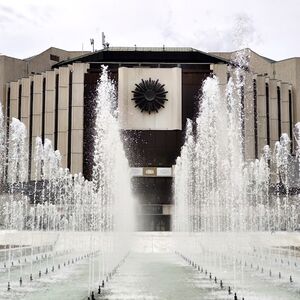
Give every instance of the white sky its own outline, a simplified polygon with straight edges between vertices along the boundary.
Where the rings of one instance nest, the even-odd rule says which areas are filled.
[[[0,0],[0,53],[21,58],[32,56],[52,46],[70,50],[90,50],[89,38],[94,38],[96,50],[101,48],[101,32],[104,31],[111,46],[161,46],[176,46],[193,47],[203,51],[229,51],[246,46],[264,56],[277,60],[300,55],[300,0],[148,0],[83,0]]]

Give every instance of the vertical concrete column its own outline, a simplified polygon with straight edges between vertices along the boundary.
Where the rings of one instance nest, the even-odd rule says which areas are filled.
[[[11,82],[10,85],[10,122],[12,118],[18,118],[18,98],[19,86],[19,82]]]
[[[289,111],[289,92],[290,84],[283,82],[285,83],[281,83],[281,123],[282,133],[287,133],[290,137],[290,132]]]
[[[270,102],[269,100],[270,106],[270,145],[271,149],[274,149],[275,142],[278,141],[278,134],[279,136],[278,127],[278,111],[277,92],[277,87],[278,81],[275,79],[270,79],[269,82],[269,88]]]
[[[293,141],[293,132],[292,134],[293,127],[292,120],[290,120],[290,111],[289,94],[292,89],[292,85],[288,83],[281,83],[281,125],[282,133],[286,133],[289,135],[291,142],[292,140],[291,146],[293,147],[294,142]],[[291,116],[293,112],[291,110]]]
[[[47,71],[45,75],[46,79],[46,83],[45,102],[45,138],[46,138],[52,141],[52,146],[54,142],[54,120],[55,100],[55,81],[56,71]]]
[[[211,64],[210,67],[213,72],[217,77],[219,81],[220,90],[222,94],[225,94],[226,87],[227,83],[228,73],[228,69],[226,64]]]
[[[5,132],[7,132],[7,125],[9,120],[7,120],[7,108],[9,95],[10,83],[6,83],[5,86],[5,95],[4,104],[2,101],[2,106],[5,123]]]
[[[73,76],[72,85],[72,114],[71,147],[71,173],[77,173],[82,172],[83,164],[83,138],[84,126],[83,122],[84,118],[84,74],[86,73],[89,66],[88,64],[80,63],[74,63],[72,67]]]
[[[33,130],[33,113],[34,109],[33,104],[34,104],[33,99],[33,95],[34,91],[33,89],[31,90],[32,85],[34,89],[34,80],[33,75],[32,75],[28,77],[29,88],[28,107],[28,128],[27,132],[28,138],[28,156],[29,154],[28,161],[28,166],[29,180],[34,180],[35,178],[34,179],[35,174],[32,173],[31,170],[34,169],[33,163],[33,152],[35,144],[35,140],[33,144],[33,136],[32,138]],[[31,105],[31,101],[32,103],[32,108]]]
[[[26,127],[27,132],[27,136],[26,140],[27,148],[28,150],[29,140],[29,120],[30,114],[29,116],[30,106],[30,82],[29,78],[22,78],[21,80],[22,88],[21,99],[22,103],[21,110],[21,121],[23,122]],[[27,163],[28,161],[28,156],[27,158]]]
[[[255,153],[254,130],[254,118],[253,95],[253,79],[251,75],[246,73],[245,82],[243,96],[244,97],[243,102],[244,110],[244,147],[245,159],[251,159],[255,158]],[[216,76],[218,77],[219,81],[220,90],[223,96],[225,95],[226,85],[227,87],[228,73],[228,67],[224,64],[212,64],[211,68]]]
[[[266,98],[265,77],[262,75],[257,75],[256,77],[257,89],[257,102],[258,122],[258,147],[259,153],[260,153],[262,149],[267,143],[267,126],[266,121],[267,123],[266,112]]]
[[[244,88],[244,118],[245,133],[244,137],[245,153],[245,159],[254,159],[255,157],[255,149],[254,126],[254,108],[253,101],[254,97],[253,90],[253,78],[250,74],[246,74],[246,76],[244,80],[245,83]]]
[[[42,88],[43,76],[39,74],[33,76],[33,100],[32,121],[32,142],[31,140],[32,149],[31,154],[32,152],[31,159],[31,179],[33,179],[35,175],[35,164],[34,160],[35,154],[35,149],[36,139],[37,137],[41,137],[41,133],[42,111]]]
[[[58,71],[59,73],[59,87],[58,110],[58,142],[57,147],[62,157],[62,167],[67,167],[67,160],[68,138],[68,113],[69,91],[69,67],[60,67]]]
[[[277,101],[277,117],[278,137],[277,139],[278,141],[283,132],[282,129],[282,83],[281,81],[277,81],[277,91],[276,89],[277,95],[276,99]]]
[[[29,122],[30,98],[30,82],[29,78],[22,78],[21,81],[22,87],[21,102],[22,100],[21,113],[21,121],[25,124],[27,131],[27,136],[28,134],[29,126]]]
[[[32,134],[34,139],[39,136],[40,138],[41,134],[41,124],[42,104],[42,84],[43,76],[41,75],[34,75],[33,78],[34,85],[33,92],[33,129]]]
[[[289,108],[290,116],[289,114],[290,129],[291,127],[290,131],[293,131],[295,125],[297,121],[296,119],[295,121],[295,114],[294,110],[295,104],[294,105],[295,100],[293,96],[293,86],[290,82],[289,84]],[[297,145],[296,146],[296,142],[294,138],[293,132],[291,132],[290,135],[291,140],[292,144],[291,145],[291,150],[293,154],[294,152],[294,151]]]

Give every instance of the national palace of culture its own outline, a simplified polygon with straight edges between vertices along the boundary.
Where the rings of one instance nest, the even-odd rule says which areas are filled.
[[[187,119],[195,119],[197,114],[199,90],[203,81],[214,73],[218,76],[220,85],[225,86],[228,79],[228,66],[233,53],[225,52],[207,53],[191,48],[143,48],[107,47],[102,50],[93,52],[67,51],[55,48],[50,48],[39,54],[26,59],[19,59],[0,55],[0,99],[8,125],[12,117],[20,119],[26,126],[28,134],[29,168],[33,168],[32,160],[36,136],[52,140],[55,149],[59,150],[62,156],[62,165],[70,169],[72,173],[82,173],[87,179],[91,179],[94,117],[95,103],[94,99],[102,65],[107,65],[111,76],[116,82],[118,94],[119,121],[125,148],[133,176],[132,180],[135,191],[139,196],[142,220],[139,225],[141,230],[169,230],[172,211],[172,168],[183,144],[185,126]],[[289,58],[277,61],[264,57],[248,49],[249,57],[249,67],[246,85],[241,101],[245,117],[243,132],[245,140],[244,147],[245,159],[258,158],[264,145],[268,145],[272,148],[283,132],[292,137],[293,126],[300,121],[300,58]],[[133,91],[140,82],[151,78],[158,82],[168,94],[164,109],[150,114],[139,107],[135,107]],[[295,142],[292,142],[291,153],[295,148]]]

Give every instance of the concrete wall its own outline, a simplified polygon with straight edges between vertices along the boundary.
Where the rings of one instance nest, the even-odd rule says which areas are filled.
[[[67,60],[81,55],[89,53],[90,52],[84,51],[68,51],[52,47],[37,55],[27,59],[26,60],[28,64],[28,74],[35,73],[41,73],[52,69],[50,68],[59,61]],[[58,61],[56,60],[51,59],[51,55],[57,56],[59,59]]]
[[[255,158],[254,137],[254,118],[253,95],[253,80],[251,74],[245,78],[244,93],[244,118],[245,116],[244,123],[244,153],[245,159],[251,159]],[[214,74],[218,77],[220,90],[222,95],[225,95],[227,84],[227,80],[229,73],[229,70],[227,66],[223,64],[215,64],[211,66]]]
[[[264,146],[267,145],[267,122],[266,101],[266,80],[264,76],[262,75],[258,75],[253,77],[256,79],[257,91],[257,111],[258,117],[257,115],[258,123],[258,152],[260,153]]]
[[[35,178],[34,161],[36,137],[42,137],[43,103],[43,92],[45,96],[45,126],[44,137],[52,141],[54,147],[56,100],[56,75],[58,74],[59,78],[58,87],[58,99],[57,116],[58,120],[57,143],[57,148],[60,152],[62,156],[62,167],[67,167],[69,145],[71,150],[70,159],[71,173],[77,173],[82,172],[83,160],[83,134],[84,126],[83,122],[84,104],[84,76],[89,64],[75,63],[71,66],[63,67],[55,70],[47,71],[41,74],[35,74],[31,76],[22,78],[17,81],[13,81],[5,85],[5,95],[10,87],[10,118],[19,118],[19,99],[21,99],[21,114],[20,118],[27,128],[28,132],[27,142],[29,143],[31,83],[33,83],[32,137],[31,144],[32,153],[31,160],[31,179]],[[69,93],[72,88],[72,102],[70,103]],[[72,72],[72,84],[70,87],[70,74]],[[69,140],[69,135],[71,135],[71,145],[68,144]],[[43,82],[45,79],[45,91],[43,91]],[[70,114],[72,119],[71,123],[68,122]],[[21,95],[19,95],[20,89],[19,88],[22,84]],[[72,124],[70,129],[69,124]],[[70,107],[72,111],[69,111]]]
[[[69,72],[70,74],[69,68],[63,67],[58,69],[59,78],[59,82],[58,87],[59,85],[58,112],[58,132],[57,147],[61,153],[62,161],[62,165],[66,167],[67,165],[68,138],[68,119],[69,97]]]
[[[30,78],[22,78],[19,84],[22,84],[22,92],[21,99],[22,103],[21,108],[21,121],[25,124],[26,128],[29,128],[30,106],[30,85],[31,83]]]
[[[250,71],[246,73],[244,92],[244,111],[245,115],[244,128],[245,137],[244,144],[245,159],[255,159],[255,139],[257,142],[258,158],[264,146],[268,144],[267,137],[267,121],[269,122],[270,146],[273,150],[275,142],[279,140],[281,133],[287,133],[290,137],[289,98],[289,90],[293,93],[292,101],[293,111],[300,109],[300,105],[298,105],[298,99],[295,95],[300,95],[300,84],[297,85],[297,77],[300,72],[297,71],[298,63],[297,59],[280,63],[280,67],[275,63],[268,61],[262,64],[263,58],[251,52],[253,64],[250,64]],[[224,93],[226,86],[229,69],[223,64],[214,64],[212,67],[213,71],[218,77],[221,91]],[[257,139],[255,136],[255,127],[253,82],[254,78],[256,81],[257,105]],[[266,83],[269,85],[269,117],[267,120]],[[294,111],[293,115],[292,126],[299,120],[298,114]],[[278,96],[277,91],[278,87],[280,91],[280,107],[278,107]],[[257,69],[260,73],[252,72]],[[277,77],[279,70],[281,75]],[[281,132],[278,131],[281,126]],[[281,123],[279,127],[279,119]]]
[[[245,154],[245,158],[246,160],[250,159],[250,160],[255,158],[255,149],[254,116],[254,103],[253,98],[254,100],[253,85],[253,77],[251,76],[246,76],[244,79],[245,84],[244,89],[244,118],[245,116],[244,123],[244,140]]]
[[[58,95],[58,148],[61,152],[63,166],[66,167],[68,162],[68,154],[72,173],[82,172],[83,148],[83,136],[84,126],[83,121],[84,105],[83,101],[84,87],[84,76],[89,64],[78,63],[55,70],[47,70],[56,61],[50,61],[50,54],[57,55],[66,60],[79,52],[70,52],[55,48],[51,48],[46,51],[25,61],[4,56],[0,56],[0,93],[1,101],[5,103],[7,90],[6,85],[11,87],[11,117],[18,117],[19,85],[22,84],[21,107],[21,119],[29,129],[30,82],[34,82],[33,136],[32,143],[33,150],[36,137],[41,135],[42,86],[43,78],[46,78],[45,103],[45,137],[54,142],[55,104],[55,82],[56,74],[59,74]],[[246,78],[245,93],[245,159],[255,159],[255,146],[253,92],[253,79],[256,79],[257,87],[257,102],[258,154],[267,142],[267,121],[265,84],[269,83],[269,106],[270,146],[273,147],[275,142],[279,139],[278,123],[281,118],[281,133],[285,132],[290,134],[289,105],[289,91],[292,91],[293,103],[293,125],[300,120],[300,58],[294,58],[278,62],[274,62],[250,51],[250,70]],[[180,68],[119,68],[119,102],[121,127],[125,129],[158,129],[181,129],[181,91],[182,81]],[[131,99],[131,92],[134,88],[134,84],[142,78],[157,78],[166,85],[168,103],[158,114],[142,114]],[[226,87],[228,70],[226,64],[216,64],[211,66],[214,73],[219,77],[220,87],[224,92]],[[281,88],[281,101],[280,105],[281,117],[278,117],[278,110],[277,87]],[[69,139],[69,117],[71,117],[71,139]],[[72,102],[70,107],[69,99],[70,87],[72,94]],[[228,59],[229,54],[215,53]],[[70,71],[72,75],[72,87],[69,86]],[[42,74],[25,75],[42,70]]]
[[[53,144],[54,140],[54,124],[55,102],[55,82],[56,78],[57,70],[52,70],[54,71],[47,71],[45,75],[46,77],[46,82],[45,103],[45,138],[46,138],[52,141]]]
[[[293,124],[295,124],[300,121],[300,58],[293,58],[285,60],[277,62],[276,62],[275,66],[275,70],[276,78],[280,79],[283,82],[291,84],[292,88],[293,104]]]
[[[181,68],[131,68],[119,67],[118,96],[119,120],[122,129],[147,130],[169,130],[182,129],[182,90]],[[135,103],[132,99],[132,91],[135,90],[135,84],[141,82],[142,79],[149,79],[155,80],[159,79],[160,83],[165,85],[166,97],[169,100],[164,103],[165,107],[160,109],[158,113],[154,112],[150,114],[146,111],[142,113],[138,107],[135,107]]]
[[[72,65],[72,119],[72,134],[71,157],[71,173],[77,173],[82,172],[83,162],[83,136],[84,126],[83,122],[84,116],[84,102],[83,98],[84,92],[84,74],[87,72],[88,64],[76,63]]]
[[[35,56],[25,59],[20,59],[7,56],[3,55],[0,55],[0,101],[4,107],[5,111],[6,104],[4,99],[6,99],[5,92],[5,84],[12,81],[16,81],[21,78],[26,77],[32,74],[41,73],[50,70],[52,66],[58,62],[58,61],[51,59],[50,55],[54,55],[59,57],[59,61],[70,59],[82,55],[89,53],[89,51],[68,51],[52,47],[45,51]]]
[[[273,65],[273,61],[258,54],[250,49],[245,49],[244,51],[249,54],[249,64],[250,72],[260,74],[264,74],[267,76],[272,76],[273,74],[274,69]],[[213,52],[211,53],[215,55],[226,59],[230,61],[235,56],[236,52]]]
[[[2,103],[4,112],[6,109],[6,103],[5,101],[6,97],[5,92],[6,94],[6,86],[5,88],[6,83],[13,81],[16,81],[21,78],[27,76],[27,63],[22,60],[2,55],[0,55],[0,102]]]
[[[10,85],[10,118],[18,118],[18,100],[19,82],[17,81],[15,82],[11,82]]]
[[[281,85],[281,121],[282,133],[290,133],[290,129],[289,110],[289,91],[292,91],[292,86],[290,83],[282,82]]]
[[[264,57],[263,57],[256,53],[250,50],[250,54],[249,59],[250,59],[249,64],[249,68],[251,73],[262,74],[266,76],[272,77],[273,73],[273,65],[272,61]]]

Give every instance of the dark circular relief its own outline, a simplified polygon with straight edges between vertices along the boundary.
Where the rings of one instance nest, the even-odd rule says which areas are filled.
[[[147,111],[150,115],[152,111],[157,113],[160,108],[164,108],[165,101],[169,101],[166,98],[167,91],[165,91],[164,87],[165,85],[160,83],[158,79],[153,81],[150,77],[148,80],[143,80],[139,84],[135,84],[136,88],[133,92],[132,90],[133,96],[132,100],[135,101],[135,107],[140,108],[141,112]]]

